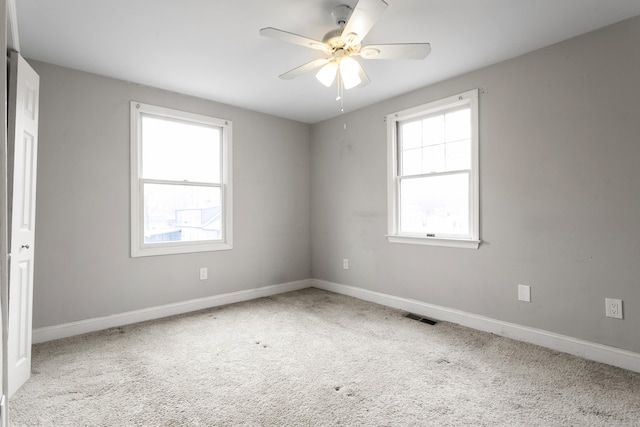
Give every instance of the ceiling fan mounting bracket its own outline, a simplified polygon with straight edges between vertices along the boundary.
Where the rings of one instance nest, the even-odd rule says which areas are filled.
[[[344,48],[349,42],[342,37],[343,30],[352,14],[353,10],[349,5],[341,5],[334,8],[331,12],[331,14],[335,21],[338,28],[333,29],[326,33],[322,41],[331,48],[328,54],[334,53],[336,50]]]
[[[331,11],[331,15],[334,19],[337,25],[343,28],[346,24],[351,16],[353,10],[350,6],[346,5],[341,5],[336,7]]]

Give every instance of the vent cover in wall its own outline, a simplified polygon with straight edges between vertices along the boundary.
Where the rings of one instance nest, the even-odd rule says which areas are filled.
[[[415,314],[409,313],[407,313],[404,317],[414,320],[429,324],[429,325],[433,325],[437,324],[437,321],[427,318]]]

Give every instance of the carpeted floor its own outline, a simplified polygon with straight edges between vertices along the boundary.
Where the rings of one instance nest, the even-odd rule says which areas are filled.
[[[401,311],[313,288],[271,297],[36,345],[33,350],[32,377],[10,401],[11,426],[456,426],[640,426],[640,374],[443,322],[433,326],[403,317]]]

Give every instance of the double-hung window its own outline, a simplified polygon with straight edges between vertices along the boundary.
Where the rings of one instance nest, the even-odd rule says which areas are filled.
[[[388,136],[388,238],[391,242],[474,248],[479,247],[479,185],[478,156],[478,90],[473,90],[464,93],[398,112],[387,116]]]
[[[232,249],[231,121],[131,101],[131,256],[144,256]]]

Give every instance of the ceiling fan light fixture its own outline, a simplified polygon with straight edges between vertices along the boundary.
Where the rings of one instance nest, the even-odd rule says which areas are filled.
[[[316,75],[316,77],[321,83],[327,87],[330,87],[333,83],[337,74],[338,70],[338,64],[332,61],[328,63],[321,68]]]
[[[346,89],[350,89],[360,84],[362,81],[359,75],[360,71],[360,65],[357,61],[352,58],[347,56],[343,58],[340,62],[340,73],[343,84]]]

